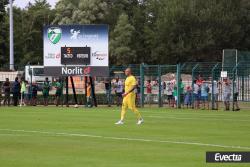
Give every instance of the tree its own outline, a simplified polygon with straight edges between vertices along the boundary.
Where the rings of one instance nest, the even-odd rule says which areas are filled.
[[[110,53],[111,61],[117,65],[126,64],[136,63],[135,60],[135,51],[131,49],[132,42],[132,38],[135,30],[133,26],[129,23],[128,16],[125,14],[121,14],[118,19],[117,24],[114,29],[114,30],[111,34],[110,49]]]
[[[60,0],[56,6],[56,17],[54,21],[55,24],[83,24],[98,23],[102,23],[103,20],[107,12],[107,3],[103,0],[76,0],[72,2],[71,2],[67,0]]]
[[[0,64],[2,65],[7,63],[8,61],[8,55],[7,44],[8,46],[6,39],[9,33],[8,32],[8,25],[6,24],[7,14],[5,9],[8,3],[8,0],[1,0],[0,3]]]

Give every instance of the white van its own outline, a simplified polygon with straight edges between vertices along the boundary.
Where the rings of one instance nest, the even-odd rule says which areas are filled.
[[[29,65],[25,66],[25,80],[29,82],[30,83],[32,79],[32,83],[37,82],[35,83],[42,84],[44,82],[46,77],[48,77],[48,80],[51,81],[52,81],[52,77],[46,76],[44,74],[44,66],[34,65]]]

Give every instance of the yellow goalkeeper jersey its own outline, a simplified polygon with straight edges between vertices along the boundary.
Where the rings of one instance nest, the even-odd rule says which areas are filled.
[[[125,93],[128,93],[133,87],[137,85],[136,80],[136,78],[132,75],[131,75],[127,77],[125,81]],[[133,93],[132,91],[131,93]]]

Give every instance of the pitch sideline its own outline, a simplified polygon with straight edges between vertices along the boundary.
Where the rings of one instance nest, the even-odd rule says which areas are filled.
[[[194,142],[179,141],[161,140],[146,139],[136,138],[129,138],[119,137],[105,136],[95,135],[85,134],[73,133],[55,132],[42,131],[28,130],[9,129],[0,129],[0,131],[18,132],[31,133],[46,134],[64,136],[70,136],[81,137],[98,138],[116,140],[122,140],[133,141],[146,142],[165,143],[175,144],[192,145],[202,146],[213,147],[227,148],[234,149],[239,149],[250,150],[250,147],[240,146],[230,146],[217,144],[213,144]]]

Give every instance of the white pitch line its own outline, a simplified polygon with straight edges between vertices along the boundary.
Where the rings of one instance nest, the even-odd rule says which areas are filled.
[[[146,113],[161,114],[159,115],[163,114],[164,116],[164,114],[169,115],[167,114],[178,115],[197,115],[207,117],[211,116],[211,117],[215,116],[213,117],[222,116],[237,117],[250,117],[250,115],[243,114],[237,115],[238,114],[234,112],[234,114],[231,113],[233,112],[226,114],[216,113],[214,112],[213,114],[209,113],[211,114],[202,113],[204,114],[198,113],[190,113],[183,111],[185,112],[181,112],[177,110],[175,111],[177,112],[171,111],[173,112],[164,112],[160,111],[162,112],[152,111],[144,111],[146,110],[142,111]]]
[[[217,117],[218,119],[218,116],[224,116],[235,117],[233,118],[238,117],[250,117],[250,115],[243,114],[237,115],[237,113],[235,112],[228,112],[228,114],[224,114],[220,113],[219,114],[220,110],[217,114],[215,110],[213,113],[205,113],[207,112],[201,113],[191,113],[183,111],[181,111],[181,112],[175,109],[172,111],[166,111],[168,112],[162,111],[155,111],[149,110],[145,109],[147,110],[142,110],[142,113],[147,113],[168,115],[180,116],[181,115],[197,115],[207,117]],[[118,112],[121,110],[112,110],[110,111]]]
[[[202,117],[196,118],[185,118],[181,117],[167,116],[169,117],[165,116],[143,116],[146,117],[153,118],[168,119],[173,119],[188,120],[203,120],[214,121],[212,120],[218,121],[216,120],[221,121],[228,121],[243,122],[250,122],[250,120],[243,120],[231,119],[227,119],[221,118],[223,119],[217,118],[210,118],[212,119],[206,118],[200,118]]]
[[[84,134],[74,133],[56,132],[41,131],[27,130],[23,130],[5,129],[0,129],[0,131],[18,132],[31,133],[48,134],[52,135],[67,136],[85,137],[94,138],[98,138],[116,140],[124,140],[131,141],[146,142],[165,143],[175,144],[192,145],[202,146],[213,147],[227,148],[234,149],[239,149],[250,150],[250,147],[240,146],[232,146],[216,144],[212,144],[196,142],[179,141],[161,140],[146,139],[138,138],[132,138],[120,137],[104,136],[96,135]]]

